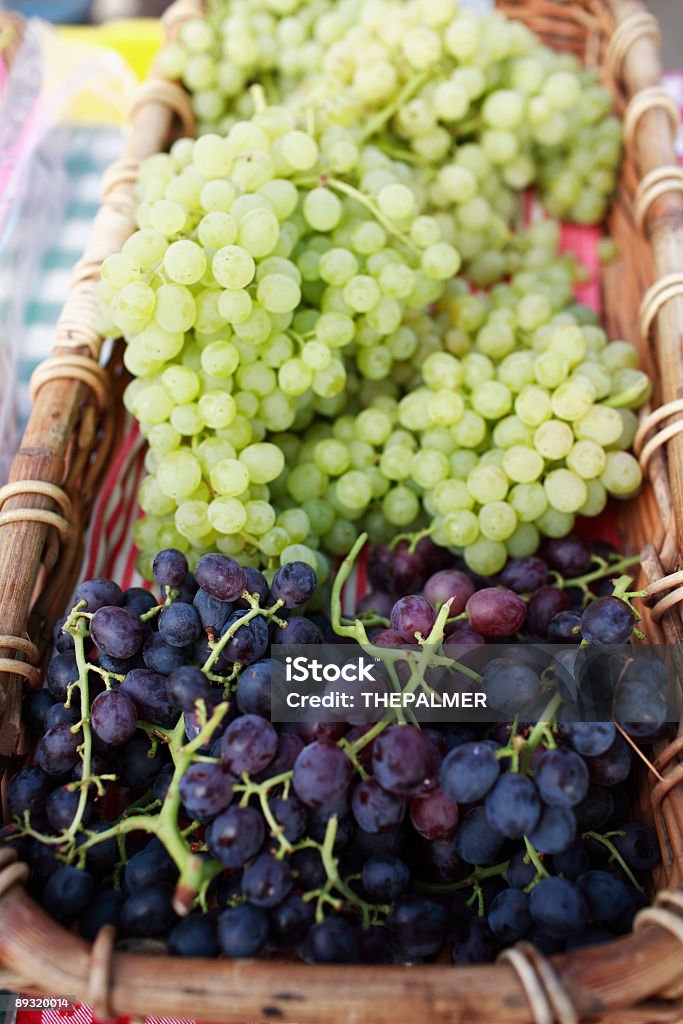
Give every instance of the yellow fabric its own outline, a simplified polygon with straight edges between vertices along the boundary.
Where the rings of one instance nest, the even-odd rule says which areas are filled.
[[[160,23],[157,19],[130,19],[109,22],[100,26],[61,26],[58,31],[61,38],[68,42],[80,43],[90,46],[100,46],[115,50],[121,54],[139,79],[143,79],[149,70],[151,64],[162,43],[163,35]]]

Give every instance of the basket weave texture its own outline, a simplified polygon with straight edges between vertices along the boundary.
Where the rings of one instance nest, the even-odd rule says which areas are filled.
[[[607,945],[545,959],[529,947],[519,947],[493,967],[316,967],[273,961],[190,961],[114,952],[114,934],[105,927],[92,946],[57,925],[26,894],[23,887],[28,871],[9,849],[0,851],[0,975],[1,987],[75,996],[93,1005],[99,1017],[154,1014],[215,1021],[272,1020],[338,1024],[362,1020],[375,1024],[485,1022],[489,1024],[575,1024],[581,1020],[612,1024],[653,1024],[683,1020],[683,836],[683,726],[673,742],[655,751],[657,775],[643,773],[639,795],[641,817],[656,824],[663,864],[653,877],[658,905],[639,914],[635,933]],[[644,613],[652,642],[683,642],[683,417],[683,176],[674,154],[676,114],[660,86],[657,24],[638,0],[498,0],[498,8],[532,28],[551,46],[576,52],[585,63],[599,68],[625,121],[627,144],[622,176],[607,224],[621,255],[603,274],[603,310],[608,334],[639,343],[642,363],[655,380],[655,392],[635,441],[649,480],[639,497],[621,508],[618,521],[625,546],[642,553],[642,581],[658,602]],[[134,188],[140,162],[181,134],[193,134],[192,107],[184,90],[151,73],[131,112],[132,129],[123,156],[105,176],[102,204],[87,251],[75,269],[52,356],[37,369],[33,382],[34,408],[6,487],[0,489],[0,749],[6,776],[25,753],[20,721],[21,687],[37,684],[53,626],[76,582],[90,513],[124,426],[121,392],[126,380],[117,349],[106,367],[99,365],[102,342],[95,325],[99,268],[106,255],[117,251],[134,228]],[[202,0],[177,0],[163,20],[169,39],[186,19],[202,14]]]

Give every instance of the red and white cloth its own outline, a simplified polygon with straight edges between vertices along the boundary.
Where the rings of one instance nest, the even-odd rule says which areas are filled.
[[[116,579],[124,588],[131,586],[150,586],[137,572],[135,565],[137,552],[132,539],[133,525],[141,513],[137,505],[137,492],[144,473],[144,442],[134,421],[130,421],[122,444],[114,459],[95,506],[84,555],[81,578],[100,576]],[[573,252],[591,272],[589,279],[576,289],[577,300],[600,312],[600,295],[598,242],[601,236],[600,229],[566,224],[562,228],[560,249]],[[91,1008],[77,1003],[73,1011],[43,1010],[18,1010],[15,1024],[102,1024],[95,1019]],[[367,585],[365,567],[363,563],[347,585],[345,605],[352,611],[356,599],[365,592]],[[683,72],[664,75],[664,83],[683,114]],[[609,538],[615,528],[609,510],[582,532],[588,535],[594,534]],[[525,221],[530,222],[542,213],[530,196],[524,211]],[[146,1018],[146,1024],[195,1024],[151,1016]],[[680,162],[683,166],[683,130],[676,145]],[[115,1024],[129,1024],[129,1018],[122,1017]]]

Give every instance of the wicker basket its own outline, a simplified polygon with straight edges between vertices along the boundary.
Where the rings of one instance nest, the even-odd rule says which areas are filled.
[[[683,1022],[683,893],[675,891],[683,877],[683,731],[673,743],[657,751],[656,774],[643,773],[639,799],[642,818],[656,823],[664,863],[653,879],[658,905],[639,914],[635,933],[607,945],[545,959],[529,947],[519,947],[496,966],[326,967],[271,961],[191,961],[115,952],[112,930],[104,928],[92,946],[56,924],[27,895],[22,885],[29,871],[10,850],[0,851],[0,983],[3,987],[79,997],[104,1017],[149,1014],[223,1022],[267,1019],[312,1024],[368,1020],[375,1024],[483,1022],[510,1024],[597,1021],[607,1024]],[[656,380],[656,401],[644,417],[637,441],[650,481],[637,500],[622,508],[619,525],[625,545],[642,553],[643,581],[659,599],[646,616],[651,640],[673,643],[683,639],[679,600],[683,598],[683,419],[683,176],[674,159],[675,111],[661,88],[657,25],[638,0],[499,0],[499,8],[529,25],[554,47],[573,50],[589,64],[600,66],[626,121],[627,151],[619,189],[608,223],[622,255],[603,275],[605,320],[611,336],[640,340],[642,361]],[[191,106],[183,89],[153,76],[138,96],[125,155],[109,172],[91,243],[76,269],[52,357],[39,367],[33,382],[34,409],[7,486],[0,490],[0,618],[0,749],[7,775],[22,753],[20,705],[22,685],[37,683],[53,626],[76,580],[89,513],[123,425],[121,363],[116,353],[105,369],[99,363],[101,341],[94,326],[99,266],[133,230],[133,191],[139,160],[166,147],[176,131],[193,132]],[[183,20],[202,12],[200,0],[180,0],[168,11],[164,25],[171,38]]]

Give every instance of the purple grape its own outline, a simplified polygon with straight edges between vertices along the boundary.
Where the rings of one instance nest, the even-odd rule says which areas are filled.
[[[428,570],[421,555],[416,551],[410,553],[408,541],[400,541],[393,549],[384,544],[371,548],[367,563],[368,578],[373,588],[398,596],[403,596],[421,589],[428,575]]]
[[[33,734],[42,734],[47,728],[45,723],[47,712],[56,704],[52,695],[47,689],[29,691],[22,700],[22,720]]]
[[[624,882],[605,871],[593,870],[585,873],[578,877],[577,884],[584,896],[588,905],[591,921],[609,924],[617,918],[627,910],[630,902],[629,891]]]
[[[614,844],[628,866],[635,871],[650,871],[661,862],[661,855],[656,835],[653,829],[636,822],[627,821],[619,831],[623,831],[624,835],[616,835],[613,839]]]
[[[191,765],[180,779],[179,790],[183,804],[190,815],[204,822],[214,817],[229,806],[233,798],[233,780],[221,764],[196,763]]]
[[[60,922],[67,924],[77,919],[90,901],[93,891],[93,880],[88,872],[66,865],[58,868],[49,878],[42,893],[42,901],[43,905],[50,915]]]
[[[561,874],[574,881],[590,868],[590,857],[585,844],[580,841],[576,841],[554,855],[552,861],[553,873]]]
[[[138,717],[145,721],[154,723],[164,727],[173,727],[179,718],[177,710],[168,693],[166,676],[144,669],[135,669],[127,675],[120,688],[122,692],[132,699],[137,711]]]
[[[300,800],[309,807],[329,806],[337,807],[346,799],[352,775],[351,762],[343,751],[335,744],[322,741],[315,741],[303,748],[296,760],[293,771],[293,787]]]
[[[630,773],[632,762],[632,753],[631,748],[625,739],[618,732],[611,746],[603,753],[594,757],[585,757],[585,763],[588,768],[590,781],[600,786],[615,786],[624,781]]]
[[[425,796],[412,797],[410,801],[410,819],[413,826],[418,833],[428,840],[444,840],[449,838],[456,830],[459,818],[458,805],[442,789],[438,788]]]
[[[441,766],[440,782],[445,793],[455,802],[472,803],[484,798],[498,779],[500,772],[500,763],[495,755],[495,751],[489,744],[476,742],[462,744],[448,753]]]
[[[142,615],[147,613],[157,606],[158,603],[156,597],[150,592],[141,587],[132,587],[123,592],[123,606],[133,615],[138,619]]]
[[[278,859],[269,852],[261,855],[245,868],[242,881],[242,890],[250,904],[260,907],[270,909],[278,905],[289,893],[293,887],[294,881],[291,870],[286,861]]]
[[[273,758],[276,752],[278,739],[274,727],[262,717],[255,715],[244,715],[234,720],[225,731],[221,743],[222,754],[225,765],[232,774],[239,777],[245,772],[251,774],[264,770]]]
[[[269,645],[268,627],[265,620],[261,616],[257,616],[237,629],[223,649],[222,653],[228,661],[249,665],[260,659],[265,655]],[[245,615],[240,611],[232,613],[221,631],[222,637]]]
[[[463,936],[458,936],[452,947],[452,959],[454,964],[461,966],[488,963],[495,961],[502,948],[503,942],[491,930],[488,921],[483,918],[474,917],[469,919],[467,930]]]
[[[171,931],[168,941],[168,951],[171,956],[214,957],[220,953],[217,938],[217,922],[212,914],[193,913],[188,917],[180,920]]]
[[[203,630],[211,628],[218,633],[222,629],[233,610],[234,606],[232,602],[219,600],[200,588],[193,598],[193,605],[199,617]]]
[[[26,765],[14,774],[7,784],[7,804],[10,817],[23,817],[24,811],[28,811],[32,816],[39,815],[44,812],[46,801],[54,785],[53,781],[38,765]]]
[[[59,618],[55,624],[53,632],[53,646],[56,653],[63,653],[74,650],[74,638],[70,633],[64,632],[63,628],[69,616],[65,615]]]
[[[380,591],[369,591],[357,602],[356,609],[356,615],[373,614],[388,619],[396,599],[387,593]]]
[[[414,643],[418,634],[424,639],[428,637],[436,620],[436,613],[428,601],[421,597],[414,595],[401,598],[394,605],[391,615],[391,624],[394,631],[407,643]]]
[[[189,567],[185,555],[177,549],[169,548],[161,551],[155,556],[152,566],[152,571],[155,578],[160,584],[176,589],[180,587],[185,580]]]
[[[259,850],[266,836],[266,832],[263,818],[254,808],[232,806],[212,820],[206,831],[206,837],[209,850],[225,867],[231,869],[242,868]]]
[[[198,589],[198,585],[192,572],[188,572],[183,581],[178,588],[169,587],[165,584],[160,587],[162,599],[165,601],[169,598],[191,605]]]
[[[145,642],[142,653],[143,660],[146,667],[155,672],[167,675],[184,665],[191,656],[189,649],[174,647],[167,643],[157,632],[151,634]]]
[[[423,588],[423,596],[433,607],[438,608],[447,601],[451,599],[450,615],[453,616],[461,614],[475,589],[473,582],[465,573],[455,569],[445,569],[438,572],[427,580]]]
[[[156,884],[145,889],[135,891],[125,900],[120,913],[120,928],[123,935],[138,938],[148,938],[166,935],[177,920],[172,907],[172,890],[168,885]]]
[[[256,596],[258,602],[261,607],[265,607],[269,592],[268,582],[262,572],[252,567],[245,566],[244,570],[246,577],[246,583],[245,588],[252,597]],[[247,610],[252,607],[245,597],[239,597],[234,604],[235,609],[243,609]]]
[[[293,794],[286,799],[281,796],[270,797],[269,804],[271,811],[275,819],[281,827],[284,837],[291,842],[296,842],[305,834],[307,820],[307,813],[305,807]]]
[[[174,670],[167,678],[166,685],[168,697],[179,710],[190,712],[194,710],[198,700],[204,700],[208,711],[214,702],[214,692],[207,677],[201,670],[194,666],[185,665]]]
[[[90,623],[91,637],[101,651],[113,658],[120,659],[128,659],[134,657],[141,648],[143,640],[143,630],[137,618],[124,607],[112,606],[102,606],[94,613]]]
[[[270,721],[271,713],[271,696],[272,676],[278,664],[271,659],[263,659],[252,664],[243,670],[239,677],[237,686],[236,695],[237,706],[242,714],[258,715]]]
[[[265,911],[249,904],[245,904],[229,908],[222,913],[218,921],[218,941],[221,951],[227,956],[233,958],[253,957],[260,951],[267,941],[269,932],[269,922]]]
[[[576,752],[559,748],[543,752],[535,764],[535,781],[542,799],[547,804],[566,807],[573,807],[581,803],[587,794],[589,783],[589,774],[585,763]]]
[[[543,586],[534,593],[529,600],[526,625],[531,632],[539,636],[546,636],[551,622],[559,613],[568,611],[570,603],[565,591],[553,586]]]
[[[232,557],[220,554],[206,554],[199,559],[195,572],[195,578],[199,586],[209,594],[214,597],[224,601],[234,601],[241,596],[247,585],[247,574]]]
[[[579,935],[587,928],[589,911],[585,898],[577,885],[567,879],[551,877],[541,879],[531,891],[529,902],[529,908],[534,922],[540,927],[558,937],[567,938]]]
[[[536,556],[525,556],[519,558],[509,559],[500,576],[501,584],[517,593],[532,593],[544,585],[548,579],[548,566],[544,560]]]
[[[299,561],[293,561],[282,566],[275,574],[272,581],[270,590],[271,596],[275,601],[282,601],[285,607],[290,608],[302,607],[313,595],[317,587],[317,575],[309,564]]]
[[[311,958],[314,963],[330,963],[345,964],[358,963],[360,959],[360,950],[357,931],[348,921],[339,917],[330,917],[311,927],[308,938],[308,943]]]
[[[95,893],[91,901],[80,915],[79,924],[80,935],[88,942],[93,942],[104,925],[110,924],[118,928],[120,918],[121,908],[124,901],[124,893],[117,891],[105,890]]]
[[[254,775],[254,781],[262,781],[266,778],[270,778],[293,769],[296,760],[304,747],[304,742],[298,735],[284,733],[279,735],[275,756],[263,772]]]
[[[53,830],[58,833],[67,830],[73,822],[80,800],[80,794],[78,790],[72,791],[65,785],[53,791],[49,796],[46,803],[46,812],[48,821]],[[88,825],[92,812],[92,803],[87,799],[81,821],[83,825]]]
[[[371,777],[357,784],[353,790],[352,799],[352,808],[354,817],[358,824],[367,832],[374,834],[390,830],[401,823],[405,815],[406,805],[404,800],[382,789],[377,780]]]
[[[580,612],[571,610],[566,610],[558,613],[552,618],[548,626],[547,631],[548,640],[550,643],[565,644],[580,644],[581,640],[581,621],[582,617]]]
[[[498,894],[493,901],[488,913],[488,923],[493,934],[508,944],[513,944],[523,938],[532,927],[533,922],[529,909],[529,899],[526,893],[518,889],[510,888]]]
[[[387,927],[392,938],[404,956],[411,959],[433,955],[439,951],[445,942],[448,923],[446,909],[442,904],[428,897],[412,893],[406,893],[399,896],[393,901],[387,921]]]
[[[299,893],[291,893],[270,912],[270,935],[275,945],[281,948],[292,948],[303,942],[315,919],[315,912],[314,901],[305,902]]]
[[[131,738],[135,731],[137,723],[137,711],[136,706],[130,695],[121,689],[117,690],[111,689],[99,695],[93,702],[91,708],[91,724],[93,731],[103,742],[116,746],[121,745]]]
[[[120,748],[120,752],[115,762],[114,769],[122,785],[135,790],[143,790],[149,788],[153,783],[163,764],[162,758],[158,754],[153,757],[148,756],[151,751],[150,742],[147,736],[137,732],[129,741]]]
[[[56,700],[62,703],[67,699],[68,687],[79,679],[79,673],[74,652],[66,652],[54,656],[47,667],[46,681],[48,690]]]
[[[159,617],[159,633],[168,644],[174,647],[186,647],[195,643],[202,634],[202,625],[198,614],[193,604],[188,604],[178,600],[163,609]]]
[[[562,576],[569,579],[581,576],[589,571],[592,565],[592,555],[590,542],[571,534],[561,538],[553,539],[546,542],[543,548],[543,555],[549,566]]]
[[[468,600],[466,607],[471,628],[485,637],[510,637],[520,630],[526,619],[527,607],[524,601],[513,591],[502,587],[488,587],[474,593]]]
[[[541,804],[536,787],[531,779],[524,775],[513,773],[506,773],[500,777],[485,799],[484,806],[488,825],[506,838],[517,839],[533,831],[539,820],[541,812]]]
[[[404,861],[396,857],[384,856],[374,856],[365,861],[362,871],[363,886],[372,900],[378,903],[388,903],[395,899],[409,888],[411,880],[410,868]]]
[[[71,771],[79,759],[78,748],[83,741],[82,732],[72,732],[72,727],[67,724],[61,724],[50,729],[43,735],[36,749],[36,760],[40,768],[49,775],[62,775]]]
[[[83,582],[76,588],[73,601],[74,607],[83,600],[87,601],[84,610],[92,613],[105,606],[121,606],[123,602],[123,594],[119,585],[111,580],[102,578],[94,578]]]
[[[318,626],[309,619],[302,616],[296,616],[289,619],[284,627],[277,626],[273,632],[272,643],[277,644],[300,645],[323,644],[324,638]]]
[[[70,726],[75,725],[80,719],[80,713],[78,704],[74,701],[74,705],[68,708],[64,704],[56,703],[48,710],[45,719],[45,731],[59,725],[66,724]]]
[[[544,806],[539,821],[529,836],[530,841],[538,852],[544,854],[556,854],[560,853],[573,843],[576,836],[576,817],[571,808],[562,805],[557,806]]]
[[[581,626],[583,638],[590,644],[595,646],[604,645],[613,645],[625,643],[631,636],[636,621],[634,613],[626,603],[617,597],[601,597],[591,602],[583,613]]]
[[[387,727],[377,738],[374,743],[372,760],[373,770],[378,782],[385,790],[400,796],[410,796],[419,794],[425,783],[434,778],[433,774],[435,750],[425,738],[420,730],[409,725]]]

